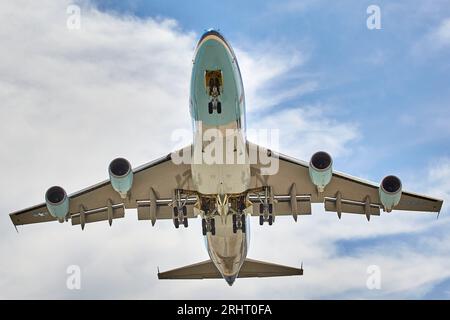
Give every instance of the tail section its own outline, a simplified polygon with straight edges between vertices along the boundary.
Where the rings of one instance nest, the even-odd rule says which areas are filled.
[[[265,262],[250,259],[246,259],[243,264],[237,276],[239,278],[266,277],[271,277],[303,275],[303,268],[296,268]],[[224,278],[211,260],[201,262],[164,272],[158,272],[158,279],[213,279]],[[224,277],[230,285],[234,282],[235,277]]]

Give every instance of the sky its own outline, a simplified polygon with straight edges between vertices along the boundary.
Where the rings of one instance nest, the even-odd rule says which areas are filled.
[[[0,116],[0,169],[0,299],[277,299],[450,299],[450,221],[449,215],[450,185],[450,4],[446,1],[309,1],[194,1],[185,6],[175,1],[79,1],[81,24],[77,30],[68,27],[70,1],[43,0],[38,2],[19,0],[0,3]],[[198,221],[193,221],[188,229],[175,229],[170,221],[158,221],[156,225],[137,220],[136,213],[132,211],[109,227],[107,222],[87,225],[85,230],[66,224],[52,223],[20,227],[17,234],[7,213],[43,202],[45,190],[52,185],[61,185],[70,193],[106,179],[108,163],[117,156],[125,156],[135,167],[173,151],[171,133],[176,129],[191,129],[188,106],[189,82],[194,48],[201,34],[211,27],[219,29],[233,46],[242,71],[247,105],[247,127],[280,129],[280,152],[308,161],[315,151],[324,150],[333,155],[334,169],[377,182],[390,173],[402,178],[403,189],[444,199],[444,206],[438,220],[435,214],[393,212],[367,221],[364,216],[344,215],[341,220],[318,205],[313,205],[313,214],[294,223],[291,217],[279,218],[273,226],[261,226],[254,220],[249,258],[296,266],[303,262],[305,274],[298,278],[238,279],[231,288],[222,280],[182,281],[158,281],[156,269],[166,270],[208,259]],[[366,23],[368,6],[375,4],[381,9],[381,29],[369,30]],[[67,267],[80,266],[82,288],[73,291],[67,288]],[[370,266],[378,266],[381,288],[370,290],[367,286]]]

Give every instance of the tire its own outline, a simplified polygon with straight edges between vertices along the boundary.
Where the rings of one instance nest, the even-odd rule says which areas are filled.
[[[179,220],[178,219],[174,219],[174,225],[177,230],[179,227]]]
[[[211,114],[213,113],[213,109],[212,102],[209,102],[208,105],[208,113]]]
[[[264,212],[264,204],[261,203],[260,206],[260,214],[263,214]]]
[[[188,226],[188,218],[186,217],[184,217],[183,222],[184,227],[187,228]]]
[[[259,218],[259,224],[262,226],[264,223],[264,219],[263,215],[260,215]]]
[[[206,224],[206,220],[204,219],[202,219],[202,232],[203,236],[206,236],[207,232]]]
[[[241,229],[243,233],[246,233],[246,218],[245,214],[242,214],[241,217],[241,227],[242,225]]]
[[[221,102],[217,102],[217,113],[220,114],[221,114],[222,109],[221,108]]]
[[[270,227],[273,223],[273,216],[271,215],[269,215],[268,220],[269,225]]]
[[[178,207],[174,206],[176,207],[173,207],[173,209],[174,217],[178,217]]]
[[[182,207],[182,212],[184,217],[187,217],[187,207],[185,206]]]
[[[213,218],[210,223],[211,223],[211,231],[212,235],[215,235],[216,234],[215,225],[215,221]]]
[[[268,210],[271,215],[273,212],[273,205],[271,202],[268,206]]]

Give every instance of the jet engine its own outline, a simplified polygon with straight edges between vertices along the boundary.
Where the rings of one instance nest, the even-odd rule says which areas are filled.
[[[127,198],[128,193],[131,189],[133,182],[133,172],[130,164],[127,159],[121,158],[116,158],[110,163],[109,168],[109,174],[111,183],[114,190],[118,192],[123,199]]]
[[[402,185],[400,180],[397,176],[389,175],[384,178],[381,183],[379,188],[379,192],[380,200],[386,211],[389,212],[399,203],[401,197],[402,189]]]
[[[45,200],[47,208],[51,216],[56,218],[62,222],[69,212],[69,199],[64,189],[58,186],[53,186],[47,190],[45,196]]]
[[[326,185],[330,182],[332,175],[332,160],[331,156],[327,153],[322,151],[318,151],[311,158],[309,166],[309,174],[312,182],[317,188],[318,192],[323,192]]]

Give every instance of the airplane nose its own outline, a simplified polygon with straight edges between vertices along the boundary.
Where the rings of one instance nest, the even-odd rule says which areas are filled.
[[[232,286],[236,278],[236,275],[232,276],[226,276],[224,277],[229,286]]]
[[[213,36],[218,38],[224,41],[226,41],[225,40],[221,33],[214,29],[210,29],[203,33],[203,34],[200,39],[198,43],[201,43],[203,39],[204,39],[209,36]]]

